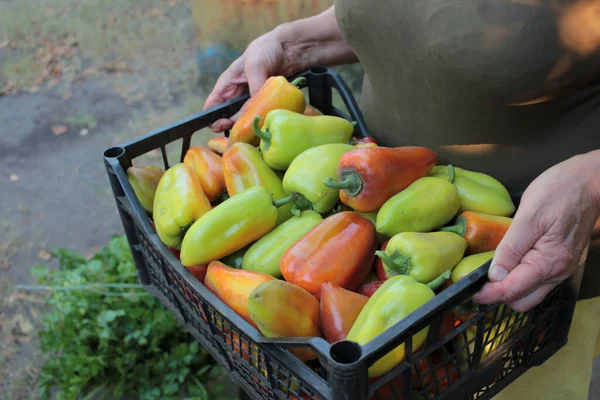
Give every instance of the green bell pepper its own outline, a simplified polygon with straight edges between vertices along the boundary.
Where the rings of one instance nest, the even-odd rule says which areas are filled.
[[[401,232],[430,232],[443,226],[454,218],[459,208],[459,201],[458,192],[455,186],[447,180],[430,177],[424,177],[415,181],[407,188],[390,198],[378,211],[376,222],[376,230],[380,233],[392,236]]]
[[[312,209],[320,214],[324,214],[332,210],[339,200],[339,189],[328,188],[322,182],[327,178],[333,178],[337,176],[338,163],[343,154],[355,148],[351,145],[338,143],[317,146],[304,151],[294,159],[284,175],[283,188],[290,196],[277,201],[278,206],[294,201],[293,211],[298,215],[297,209]]]
[[[398,274],[412,276],[417,282],[428,283],[445,271],[453,269],[463,257],[467,247],[467,243],[464,238],[450,232],[430,232],[426,233],[414,232],[402,232],[392,237],[384,251],[377,251],[376,255],[381,258],[388,276]]]
[[[261,131],[259,127],[260,115],[255,117],[253,127],[255,134],[261,138],[260,149],[267,164],[275,170],[286,170],[297,156],[307,149],[328,143],[347,143],[353,132],[355,123],[352,123],[345,119],[340,117],[324,115],[320,116],[309,116],[283,109],[276,109],[269,112],[266,116]]]
[[[300,217],[294,216],[252,244],[244,256],[242,262],[242,268],[246,270],[264,273],[277,278],[282,278],[282,274],[280,268],[280,261],[286,251],[303,236],[323,220],[322,216],[316,212],[310,210],[302,211]]]
[[[446,271],[433,281],[426,285],[418,282],[411,276],[400,275],[392,277],[385,281],[367,302],[354,323],[346,339],[364,345],[412,313],[420,307],[435,297],[434,291],[445,283],[450,275],[450,271]],[[404,360],[405,350],[403,343],[381,358],[368,369],[368,378],[376,378],[388,372]],[[426,327],[412,337],[412,350],[418,349],[425,342],[429,327]]]
[[[459,209],[459,213],[466,211],[480,212],[486,214],[506,217],[512,215],[515,210],[515,206],[508,191],[504,185],[496,179],[486,174],[471,171],[456,167],[437,165],[430,171],[429,176],[447,179],[455,174],[453,182],[458,190],[459,200],[460,205]]]
[[[181,246],[180,260],[184,266],[188,266],[204,264],[221,259],[239,250],[262,237],[275,228],[278,216],[278,209],[274,205],[270,191],[265,186],[254,186],[229,198],[206,213],[191,226],[184,237]]]

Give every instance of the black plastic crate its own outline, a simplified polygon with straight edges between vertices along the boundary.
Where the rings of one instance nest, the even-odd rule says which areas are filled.
[[[166,145],[181,139],[181,161],[189,148],[192,135],[218,119],[235,114],[249,97],[245,95],[105,151],[104,160],[119,212],[137,266],[140,281],[148,291],[159,299],[230,374],[249,396],[255,399],[403,399],[418,398],[455,399],[489,399],[530,368],[544,362],[566,343],[581,279],[582,270],[552,291],[540,305],[524,314],[514,312],[507,307],[479,305],[473,317],[440,336],[443,317],[455,307],[468,300],[487,280],[489,262],[447,289],[365,346],[347,341],[330,344],[323,338],[268,339],[231,310],[189,272],[159,239],[127,179],[126,170],[139,156],[160,149],[165,168],[169,167],[166,152]],[[325,114],[340,116],[357,122],[354,137],[370,136],[353,96],[342,78],[330,69],[320,67],[308,70],[292,78],[307,77],[308,102]],[[373,380],[367,378],[367,368],[399,344],[405,344],[405,361],[385,375]],[[318,360],[304,364],[286,350],[293,347],[311,347],[319,356]],[[413,349],[410,338],[426,326],[430,327],[427,342],[419,349]],[[338,92],[348,110],[342,111],[333,105],[333,90]]]

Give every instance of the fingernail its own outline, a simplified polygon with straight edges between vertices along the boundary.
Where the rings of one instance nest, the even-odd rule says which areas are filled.
[[[491,281],[498,282],[502,281],[507,275],[508,273],[505,269],[499,266],[492,266],[488,274],[488,277]]]

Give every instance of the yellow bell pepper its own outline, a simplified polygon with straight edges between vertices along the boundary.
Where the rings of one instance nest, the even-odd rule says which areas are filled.
[[[180,163],[171,167],[165,172],[160,180],[155,193],[153,208],[153,215],[157,233],[163,243],[179,251],[184,235],[192,224],[211,209],[211,204],[203,191],[200,183],[194,171],[184,163]]]

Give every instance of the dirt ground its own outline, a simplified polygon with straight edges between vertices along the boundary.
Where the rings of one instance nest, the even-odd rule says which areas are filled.
[[[0,183],[3,188],[0,205],[0,392],[5,399],[35,399],[35,383],[43,358],[37,347],[36,330],[38,317],[43,311],[39,296],[28,293],[14,293],[11,285],[33,283],[28,268],[43,263],[50,264],[48,250],[63,247],[87,253],[94,252],[122,229],[102,161],[102,153],[107,148],[201,110],[208,89],[214,81],[213,76],[199,76],[195,56],[195,35],[189,2],[184,0],[129,2],[118,0],[99,0],[84,2],[61,0],[36,1],[2,0],[0,7]],[[195,139],[202,144],[212,135],[202,131]],[[600,400],[600,385],[596,385],[589,399]],[[599,371],[594,380],[600,380]]]

